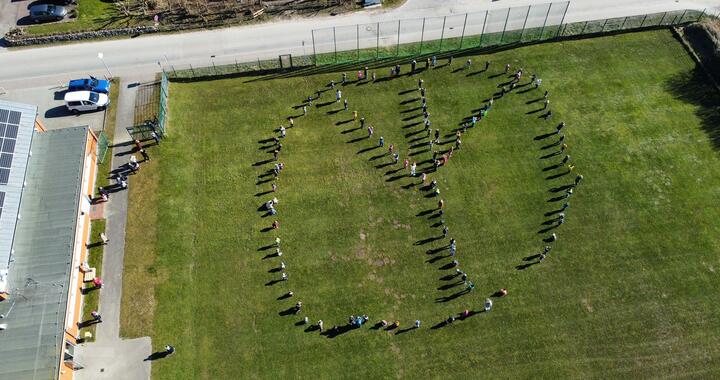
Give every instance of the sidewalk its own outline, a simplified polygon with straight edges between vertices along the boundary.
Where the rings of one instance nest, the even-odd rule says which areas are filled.
[[[79,380],[115,379],[130,380],[143,380],[150,379],[151,369],[151,361],[144,361],[152,352],[151,338],[147,337],[127,340],[119,338],[120,326],[120,313],[124,262],[125,228],[127,221],[128,191],[120,191],[111,194],[109,202],[105,205],[105,213],[107,220],[106,234],[111,238],[104,250],[103,273],[104,286],[101,290],[99,311],[103,317],[103,322],[97,326],[95,342],[78,346],[78,361],[86,367],[76,372],[75,378]],[[127,86],[137,80],[122,78],[119,87],[120,93],[116,107],[118,106],[114,145],[130,141],[126,128],[133,123],[137,86]],[[116,156],[115,154],[127,150],[130,146],[121,146],[112,149],[112,169],[117,168],[127,163],[129,155]]]

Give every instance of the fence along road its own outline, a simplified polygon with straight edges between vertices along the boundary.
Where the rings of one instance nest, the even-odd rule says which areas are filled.
[[[294,20],[186,33],[147,36],[131,39],[111,40],[25,49],[0,49],[0,86],[9,91],[16,88],[57,83],[78,75],[91,75],[102,76],[107,74],[102,62],[97,58],[98,52],[103,52],[105,61],[115,75],[132,77],[160,72],[159,66],[185,68],[189,66],[209,66],[214,62],[219,65],[233,63],[237,58],[239,62],[275,58],[282,53],[299,56],[312,54],[312,30],[340,25],[369,24],[401,19],[421,19],[427,16],[455,15],[514,6],[545,3],[547,1],[519,0],[502,0],[493,3],[489,0],[443,0],[440,6],[433,6],[431,0],[410,0],[404,6],[390,11],[380,10],[363,11],[339,16]],[[673,0],[571,0],[564,23],[683,9],[703,9],[717,5],[717,0],[698,0],[677,2]],[[499,21],[490,20],[493,25],[498,25]]]

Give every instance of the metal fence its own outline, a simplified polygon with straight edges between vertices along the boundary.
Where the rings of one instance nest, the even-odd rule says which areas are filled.
[[[465,49],[486,48],[581,35],[612,32],[650,27],[676,25],[699,20],[705,12],[689,10],[682,10],[659,13],[571,23],[565,25],[564,20],[569,5],[569,1],[500,9],[456,15],[392,21],[317,29],[312,31],[315,61],[317,65],[344,63],[394,57],[414,56],[445,53]]]
[[[213,55],[205,67],[184,66],[177,70],[174,64],[171,71],[164,72],[163,78],[175,79],[213,77],[243,73],[322,65],[369,61],[388,58],[432,55],[474,49],[479,51],[509,45],[559,39],[677,25],[698,21],[705,17],[716,17],[719,9],[695,10],[681,10],[597,20],[568,23],[563,23],[570,1],[565,1],[447,16],[370,23],[313,30],[311,34],[313,46],[311,50],[304,45],[274,59],[239,62],[217,65]],[[165,114],[166,104],[160,113]],[[165,86],[164,97],[168,93]]]
[[[107,152],[109,148],[109,141],[104,131],[100,131],[100,132],[98,136],[98,142],[97,153],[98,163],[104,163],[105,157]]]
[[[160,93],[159,110],[157,119],[156,132],[162,137],[164,137],[166,133],[166,129],[168,112],[168,99],[169,83],[169,79],[167,74],[163,72],[161,81],[160,86]]]

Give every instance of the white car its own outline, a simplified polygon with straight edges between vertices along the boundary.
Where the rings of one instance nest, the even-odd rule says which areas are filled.
[[[64,98],[67,109],[75,114],[83,111],[88,111],[103,110],[108,106],[110,101],[107,94],[90,91],[73,91],[65,94]]]

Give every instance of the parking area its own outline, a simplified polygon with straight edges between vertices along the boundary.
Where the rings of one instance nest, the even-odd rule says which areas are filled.
[[[74,115],[67,110],[63,101],[66,88],[59,85],[53,86],[37,87],[7,90],[7,93],[0,95],[0,99],[21,102],[38,106],[39,117],[47,129],[57,129],[70,127],[87,125],[94,131],[99,131],[103,129],[105,111],[99,111],[83,113],[78,115]]]

